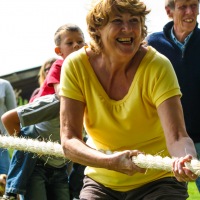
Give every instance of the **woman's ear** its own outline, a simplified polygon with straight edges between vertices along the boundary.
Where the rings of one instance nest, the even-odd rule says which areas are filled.
[[[55,47],[55,53],[60,56],[62,56],[62,54],[59,47]]]

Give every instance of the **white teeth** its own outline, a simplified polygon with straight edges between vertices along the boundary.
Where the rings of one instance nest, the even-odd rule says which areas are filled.
[[[185,19],[187,20],[183,20],[186,22],[193,22],[193,19]]]
[[[132,41],[132,38],[118,38],[117,41],[121,43],[129,43],[129,45]]]
[[[123,42],[130,42],[131,40],[131,38],[119,38],[118,41]]]

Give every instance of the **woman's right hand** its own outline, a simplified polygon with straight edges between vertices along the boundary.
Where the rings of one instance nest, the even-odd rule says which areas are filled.
[[[136,173],[138,172],[141,173],[145,173],[146,169],[138,167],[138,166],[133,163],[132,158],[134,156],[136,156],[141,153],[137,150],[127,150],[120,152],[116,152],[112,154],[108,155],[109,156],[108,161],[108,169],[123,173],[123,174],[127,174],[127,175],[131,176]]]

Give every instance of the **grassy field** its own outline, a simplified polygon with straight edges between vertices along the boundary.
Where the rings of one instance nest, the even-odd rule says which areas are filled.
[[[199,193],[197,188],[195,182],[191,182],[188,184],[188,188],[189,198],[186,200],[199,200],[200,198],[200,193]]]

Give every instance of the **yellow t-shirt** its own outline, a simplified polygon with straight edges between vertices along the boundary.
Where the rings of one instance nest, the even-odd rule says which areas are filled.
[[[122,100],[116,101],[109,98],[97,78],[90,64],[84,47],[78,51],[73,53],[64,61],[61,74],[61,87],[60,95],[80,101],[85,102],[86,106],[84,116],[84,125],[87,132],[90,137],[88,144],[98,150],[101,149],[115,151],[136,149],[151,155],[159,154],[164,157],[169,155],[166,145],[163,131],[156,109],[162,102],[171,97],[177,95],[181,95],[179,85],[172,66],[168,59],[156,51],[152,47],[148,47],[148,52],[142,60],[127,94]],[[100,168],[86,167],[85,174],[102,184],[117,191],[127,191],[131,189],[139,187],[158,178],[173,176],[170,172],[151,170],[149,168],[145,174],[138,173],[132,176],[127,175],[110,170]]]

